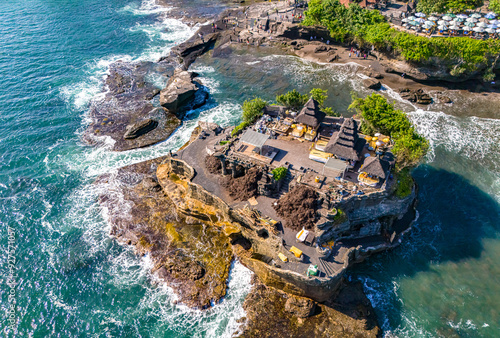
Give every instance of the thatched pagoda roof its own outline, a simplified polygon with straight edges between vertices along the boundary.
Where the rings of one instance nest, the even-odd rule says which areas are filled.
[[[367,157],[364,161],[363,166],[361,170],[365,172],[370,175],[378,177],[382,179],[386,179],[386,173],[388,172],[389,168],[389,164],[388,162],[377,157]]]
[[[318,102],[311,98],[304,106],[300,112],[295,119],[296,122],[310,126],[314,128],[318,127],[325,117],[326,115],[324,112],[320,111]]]

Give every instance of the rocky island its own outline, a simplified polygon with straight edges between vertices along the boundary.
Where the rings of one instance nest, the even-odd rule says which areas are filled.
[[[100,176],[96,184],[107,183],[117,188],[101,194],[99,201],[106,208],[112,235],[121,242],[135,247],[138,254],[148,254],[153,262],[156,275],[174,289],[182,303],[194,308],[207,309],[225,297],[232,260],[237,259],[254,273],[254,287],[243,305],[248,314],[240,333],[244,337],[257,335],[275,337],[278,330],[283,337],[301,336],[378,336],[380,332],[371,306],[359,285],[345,279],[349,268],[374,254],[392,249],[399,244],[417,216],[415,209],[418,189],[409,172],[426,153],[429,144],[415,130],[404,114],[377,94],[353,100],[354,117],[343,117],[324,105],[326,91],[319,89],[307,94],[291,92],[278,95],[275,103],[254,99],[243,104],[242,123],[234,128],[200,121],[189,141],[175,153],[119,169],[116,173]],[[231,53],[232,44],[260,45],[266,43],[277,45],[302,57],[329,62],[337,62],[344,57],[338,47],[330,44],[330,33],[323,27],[300,26],[293,18],[287,4],[270,14],[268,4],[259,4],[227,10],[210,25],[202,26],[192,38],[174,48],[170,55],[154,63],[115,66],[106,80],[108,91],[104,100],[95,103],[90,115],[92,120],[85,137],[91,143],[98,142],[103,135],[114,139],[114,150],[121,151],[151,145],[164,140],[181,124],[185,112],[205,104],[209,94],[188,67],[202,54],[211,52],[214,57]],[[397,70],[393,67],[363,69],[365,87],[375,90],[382,88],[381,80],[404,72],[408,64],[400,62],[401,70]],[[418,104],[451,103],[450,99],[439,94],[434,98],[421,88],[401,88],[402,97]],[[160,90],[147,83],[144,76],[150,71],[157,72],[168,78],[166,86]],[[119,199],[128,205],[127,213],[116,207]],[[304,13],[293,9],[294,18]],[[376,55],[379,66],[383,64],[381,55]],[[432,75],[420,80],[432,80]]]

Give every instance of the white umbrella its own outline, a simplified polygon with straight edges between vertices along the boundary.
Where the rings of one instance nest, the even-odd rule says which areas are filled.
[[[488,26],[486,23],[482,22],[479,23],[475,26],[479,27],[483,27],[483,28]]]
[[[474,31],[479,33],[484,32],[484,28],[480,27],[477,27],[473,28],[473,32]]]
[[[460,14],[456,16],[459,18],[466,19],[468,18],[468,16],[464,14]]]
[[[453,19],[453,22],[464,22],[464,19],[459,17],[457,17]]]
[[[491,11],[487,13],[487,15],[491,15],[495,17],[498,15],[494,12]]]
[[[489,24],[488,27],[489,28],[493,29],[497,29],[499,27],[497,25],[493,24]]]
[[[489,33],[491,33],[489,34],[495,33],[495,29],[489,28],[485,29],[485,31]]]
[[[415,16],[411,16],[407,18],[409,19],[407,20],[413,21],[417,18]]]
[[[465,26],[470,27],[474,27],[475,24],[471,22],[467,22],[466,24],[465,22]]]
[[[478,20],[475,18],[471,18],[473,17],[466,19],[466,22],[473,23],[477,22]]]
[[[419,18],[415,20],[417,22],[421,24],[423,24],[425,21],[425,19],[421,18]]]
[[[420,13],[416,13],[415,16],[421,18],[425,17],[427,16],[423,13],[419,12]]]
[[[472,18],[476,18],[477,19],[481,18],[481,15],[477,13],[473,13],[470,17]]]
[[[490,24],[500,25],[500,20],[492,20],[491,19]]]
[[[451,21],[452,19],[453,18],[447,15],[446,15],[441,18],[446,21]]]
[[[427,29],[431,29],[434,25],[425,24],[424,23],[423,28]]]
[[[432,16],[428,18],[428,20],[433,21],[435,21],[439,19],[438,17]]]
[[[456,25],[453,25],[449,27],[449,29],[454,30],[459,30],[460,28],[460,27]]]
[[[447,23],[447,22],[443,20],[439,20],[437,23],[439,24],[437,25],[446,25]]]
[[[500,29],[498,29],[497,28],[496,33],[499,33],[500,35]]]
[[[494,15],[490,13],[489,13],[485,15],[485,18],[491,20],[495,18],[495,15]]]
[[[427,21],[423,24],[425,25],[429,25],[432,26],[437,25],[433,22],[431,21]]]
[[[439,31],[440,30],[446,30],[449,28],[445,25],[441,25],[437,27]]]
[[[404,18],[403,17],[402,22],[407,22],[410,20],[408,18]]]

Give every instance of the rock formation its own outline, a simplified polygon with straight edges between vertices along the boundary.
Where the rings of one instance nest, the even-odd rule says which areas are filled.
[[[374,312],[369,301],[364,294],[360,283],[351,284],[344,287],[336,299],[318,304],[313,301],[281,292],[266,286],[255,280],[255,285],[243,304],[246,312],[245,324],[239,337],[266,337],[281,338],[304,337],[378,337],[380,333]]]
[[[180,117],[181,109],[182,108],[190,103],[189,109],[195,109],[205,103],[208,96],[206,92],[201,89],[201,85],[197,82],[192,80],[198,75],[196,73],[185,71],[181,69],[176,69],[173,75],[169,80],[165,88],[160,93],[160,104],[171,113],[175,114]],[[195,96],[198,92],[198,97]]]
[[[99,177],[95,184],[102,185],[104,193],[99,197],[100,204],[107,209],[108,221],[111,226],[111,234],[120,242],[134,246],[138,255],[148,254],[154,265],[153,272],[173,288],[182,303],[194,308],[206,308],[217,302],[225,295],[230,266],[233,256],[229,239],[222,228],[214,227],[209,217],[196,218],[179,213],[173,202],[164,192],[158,180],[166,178],[157,177],[157,169],[166,158],[158,158],[122,168],[115,174],[107,174]]]

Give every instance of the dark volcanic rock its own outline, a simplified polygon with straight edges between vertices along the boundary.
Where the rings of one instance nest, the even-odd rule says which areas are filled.
[[[409,100],[407,101],[413,102],[424,105],[432,103],[432,99],[428,94],[423,91],[423,89],[411,90],[407,88],[405,88],[400,90],[400,96],[404,99]]]
[[[160,104],[171,113],[175,114],[179,116],[182,107],[187,105],[196,99],[195,94],[201,90],[201,85],[193,80],[197,74],[179,69],[176,69],[173,76],[169,80],[166,87],[160,92]],[[197,103],[199,107],[206,102],[207,95],[205,95],[197,98],[202,102]]]
[[[192,62],[198,57],[205,53],[213,46],[220,36],[220,33],[217,32],[213,33],[207,33],[207,27],[201,27],[194,36],[185,42],[180,44],[172,49],[172,52],[177,55],[182,59],[183,67],[184,70],[187,70]],[[204,37],[201,40],[200,34]]]
[[[127,126],[126,130],[127,130],[124,135],[124,139],[134,139],[147,133],[153,130],[158,126],[158,122],[156,120],[150,119],[146,119],[140,122]]]
[[[339,56],[338,55],[335,55],[331,56],[328,60],[328,62],[334,62],[339,59]]]
[[[375,90],[379,90],[382,86],[381,82],[375,79],[369,78],[364,80],[363,81],[364,85],[369,89]]]
[[[158,63],[146,62],[130,63],[119,61],[111,65],[109,73],[105,80],[105,84],[108,90],[103,100],[93,100],[89,112],[91,122],[83,136],[85,142],[94,145],[106,142],[106,136],[114,141],[113,150],[118,151],[128,150],[151,145],[167,139],[170,135],[181,123],[175,115],[166,112],[161,108],[155,107],[150,100],[159,93],[159,89],[147,80],[150,74],[167,77],[173,74],[175,65],[169,58]],[[154,122],[148,120],[156,120],[156,127]]]

